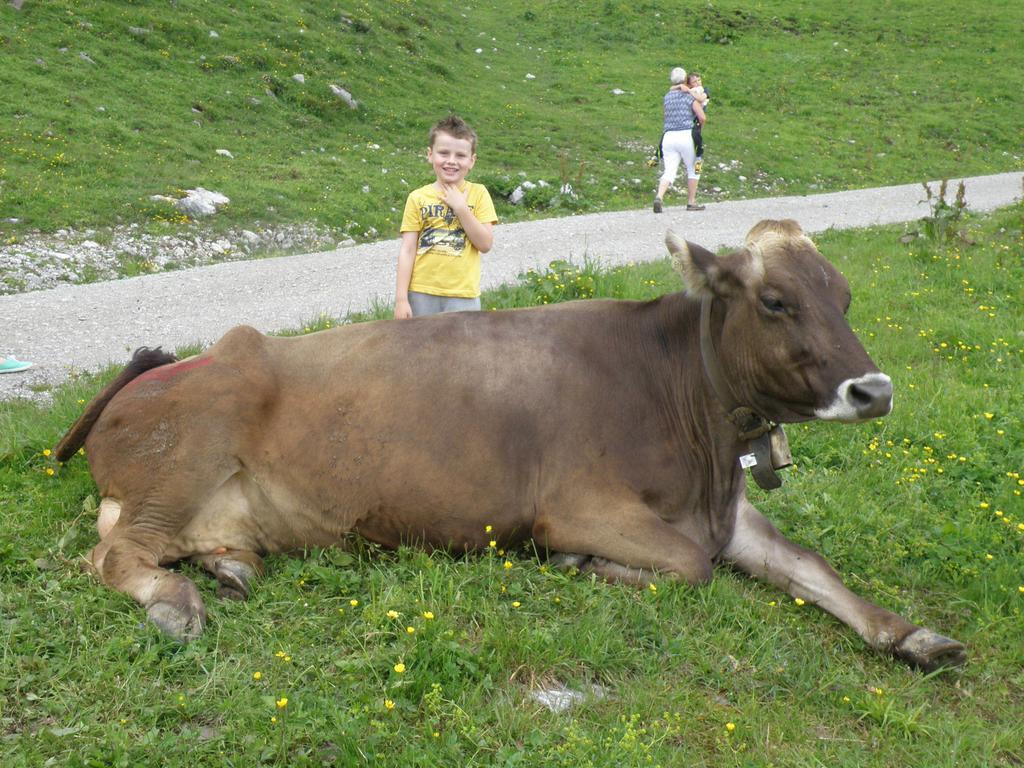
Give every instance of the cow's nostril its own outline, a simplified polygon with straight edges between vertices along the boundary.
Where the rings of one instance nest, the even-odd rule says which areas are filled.
[[[891,407],[892,395],[892,383],[888,377],[874,377],[864,379],[852,384],[848,391],[849,402],[853,405],[861,416],[868,417],[888,414]]]

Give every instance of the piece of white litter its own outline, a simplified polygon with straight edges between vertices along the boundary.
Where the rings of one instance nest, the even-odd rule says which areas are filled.
[[[530,691],[530,697],[553,712],[558,713],[566,711],[573,706],[585,702],[588,697],[599,700],[607,696],[606,689],[598,685],[591,685],[591,693],[570,689],[559,683],[548,688]]]
[[[525,74],[525,79],[530,80],[536,79],[536,76],[530,73]]]

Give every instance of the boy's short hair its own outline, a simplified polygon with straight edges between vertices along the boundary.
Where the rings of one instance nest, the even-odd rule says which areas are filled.
[[[477,135],[473,129],[461,118],[454,114],[450,114],[449,116],[441,120],[432,127],[429,134],[429,142],[428,146],[432,148],[438,133],[445,133],[455,138],[467,140],[471,142],[471,150],[475,155],[477,142]]]

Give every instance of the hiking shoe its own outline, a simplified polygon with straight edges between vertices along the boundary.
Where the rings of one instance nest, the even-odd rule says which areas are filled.
[[[661,197],[655,197],[653,204],[653,213],[662,213],[663,209],[663,203]]]
[[[23,371],[33,366],[32,362],[20,361],[16,360],[13,356],[9,356],[0,362],[0,374],[7,373],[13,373]]]
[[[689,204],[685,207],[687,211],[701,211],[705,210],[706,206],[702,204]]]

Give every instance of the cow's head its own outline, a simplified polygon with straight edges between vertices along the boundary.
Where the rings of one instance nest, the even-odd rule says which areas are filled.
[[[814,418],[851,422],[887,415],[892,406],[892,384],[890,378],[878,370],[844,318],[852,297],[848,282],[820,253],[794,220],[764,220],[749,231],[744,248],[719,257],[704,248],[684,241],[669,231],[665,241],[692,297],[712,299],[711,334],[726,381],[737,404],[749,406],[766,418],[782,423]]]

